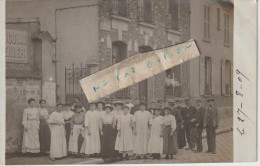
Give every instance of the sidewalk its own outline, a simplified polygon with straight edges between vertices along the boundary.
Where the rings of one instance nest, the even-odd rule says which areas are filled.
[[[104,160],[102,159],[90,158],[76,158],[74,159],[70,157],[68,157],[61,159],[53,161],[50,160],[49,157],[50,156],[31,157],[27,157],[15,156],[13,157],[7,157],[6,162],[6,164],[11,165],[43,165],[43,164],[47,165],[51,165],[70,164],[103,164],[104,162]],[[222,119],[220,120],[219,129],[217,130],[217,134],[219,134],[232,131],[232,129],[233,123],[232,118],[225,118],[227,119]],[[203,138],[205,138],[206,134],[205,129],[203,133]]]

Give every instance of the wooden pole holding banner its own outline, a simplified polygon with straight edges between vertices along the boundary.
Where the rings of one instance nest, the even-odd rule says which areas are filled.
[[[194,40],[190,40],[184,43],[153,51],[144,53],[139,53],[124,60],[105,69],[100,71],[80,80],[80,83],[85,94],[89,102],[92,102],[132,85],[155,75],[168,69],[187,61],[200,55],[199,51],[196,44]]]

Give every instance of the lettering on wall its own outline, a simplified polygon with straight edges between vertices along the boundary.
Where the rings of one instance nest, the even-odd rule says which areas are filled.
[[[19,63],[26,63],[28,62],[27,53],[27,34],[25,31],[21,31],[8,29],[6,31],[6,62]]]

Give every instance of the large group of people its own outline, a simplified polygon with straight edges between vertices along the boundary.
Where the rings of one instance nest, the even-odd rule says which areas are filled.
[[[51,160],[65,157],[69,155],[74,158],[81,157],[85,157],[104,158],[111,161],[125,160],[132,159],[144,159],[148,158],[159,159],[164,155],[166,159],[174,159],[179,149],[184,149],[189,150],[199,153],[203,151],[202,140],[202,132],[206,127],[208,149],[207,153],[216,154],[216,130],[218,127],[219,121],[217,108],[214,105],[214,99],[210,98],[206,99],[207,103],[204,107],[203,99],[195,99],[196,106],[192,106],[190,98],[183,99],[167,100],[161,99],[156,102],[151,102],[149,110],[146,103],[135,99],[132,105],[131,101],[124,102],[120,101],[115,101],[112,103],[106,103],[101,100],[94,102],[88,104],[88,110],[81,104],[80,99],[76,97],[72,105],[57,103],[55,111],[51,112],[46,109],[46,100],[42,99],[39,102],[39,106],[36,107],[36,101],[32,98],[28,100],[29,107],[24,110],[22,123],[24,128],[22,152],[27,154],[34,155],[39,153],[49,155]]]

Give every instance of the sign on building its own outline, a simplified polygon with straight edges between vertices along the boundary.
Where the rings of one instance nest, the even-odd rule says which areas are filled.
[[[28,62],[27,55],[27,34],[25,31],[21,31],[8,29],[6,31],[6,62],[21,63],[26,63]]]

